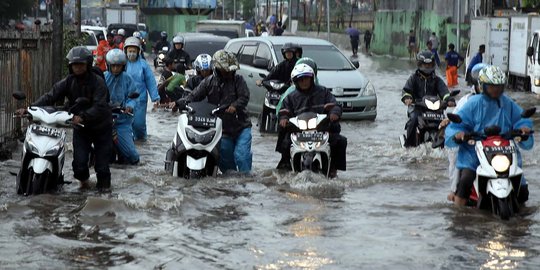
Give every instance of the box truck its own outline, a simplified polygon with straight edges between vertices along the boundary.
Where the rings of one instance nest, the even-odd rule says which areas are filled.
[[[120,23],[127,24],[137,24],[138,22],[138,14],[136,9],[130,8],[106,8],[106,21],[107,25],[112,24],[116,24]]]
[[[535,82],[536,78],[540,78],[540,74],[534,72],[535,68],[538,64],[538,56],[533,49],[538,47],[537,43],[538,37],[537,31],[540,31],[540,16],[528,16],[512,16],[511,19],[510,44],[509,65],[509,83],[513,88],[528,91],[532,91],[536,93],[540,93],[540,81]],[[533,47],[531,56],[528,56],[529,47]],[[532,57],[536,54],[536,58]]]
[[[486,48],[485,52],[483,55],[483,62],[486,63],[499,66],[502,70],[506,72],[508,71],[510,26],[510,18],[506,17],[487,17],[483,18],[476,18],[471,20],[471,27],[470,40],[466,60],[466,65],[468,66],[473,57],[477,54],[480,45],[484,44]]]

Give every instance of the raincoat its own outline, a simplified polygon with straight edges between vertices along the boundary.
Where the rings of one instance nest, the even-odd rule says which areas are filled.
[[[469,169],[476,172],[479,162],[473,145],[465,144],[457,144],[454,140],[454,136],[459,132],[476,132],[483,133],[485,127],[496,125],[501,128],[501,133],[505,133],[514,129],[518,129],[524,127],[528,127],[532,129],[532,120],[520,117],[523,109],[517,105],[514,101],[505,95],[497,99],[491,98],[484,94],[481,94],[470,97],[457,114],[462,118],[462,124],[452,123],[446,128],[445,135],[445,144],[449,147],[459,147],[456,167],[459,169]],[[529,136],[528,140],[517,143],[520,147],[527,150],[532,148],[534,143],[533,136]],[[518,162],[521,163],[521,158],[518,151],[519,158]]]
[[[156,102],[160,100],[160,97],[157,89],[157,85],[152,71],[144,59],[143,61],[139,55],[135,62],[128,61],[126,66],[127,72],[133,79],[140,94],[138,101],[138,103],[134,109],[134,114],[133,131],[135,140],[146,140],[147,136],[146,125],[146,115],[148,98],[147,95],[149,94],[152,102]]]
[[[127,114],[114,114],[115,118],[113,134],[116,132],[115,145],[122,158],[132,164],[139,162],[139,155],[136,149],[133,138],[133,130],[132,126],[134,117]],[[133,92],[138,92],[136,85],[132,78],[125,72],[120,73],[119,75],[115,75],[110,72],[105,72],[105,78],[110,94],[110,103],[119,105],[122,107],[128,107],[135,109],[137,106],[138,99],[132,99],[128,98],[128,95]]]

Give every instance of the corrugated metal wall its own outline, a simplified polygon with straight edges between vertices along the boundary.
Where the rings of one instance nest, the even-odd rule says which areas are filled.
[[[12,97],[13,91],[22,91],[26,93],[27,97],[27,101],[31,101],[50,89],[52,82],[52,28],[43,27],[39,30],[30,32],[9,31],[5,30],[0,31],[0,148],[3,148],[7,142],[11,141],[20,129],[20,121],[12,117],[14,110],[22,104],[18,104]]]

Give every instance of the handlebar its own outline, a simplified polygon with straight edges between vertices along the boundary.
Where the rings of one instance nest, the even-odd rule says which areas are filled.
[[[517,129],[515,129],[503,134],[500,134],[501,137],[508,140],[514,140],[518,142],[524,141],[528,140],[529,136],[535,133],[532,129],[529,134],[523,134],[521,130]],[[488,136],[484,134],[476,132],[471,132],[469,133],[465,133],[463,139],[457,139],[454,135],[454,141],[459,144],[466,142],[471,145],[472,145],[477,141],[486,139]]]

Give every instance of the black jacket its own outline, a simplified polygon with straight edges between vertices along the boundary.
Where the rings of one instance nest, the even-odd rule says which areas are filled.
[[[246,82],[241,75],[235,74],[234,79],[230,80],[224,80],[215,75],[207,76],[186,98],[187,101],[200,101],[207,97],[209,103],[219,106],[226,105],[233,105],[236,109],[235,115],[224,112],[219,116],[223,121],[223,132],[225,136],[236,137],[244,128],[251,127],[251,121],[248,114],[247,107],[249,101],[250,95]]]
[[[192,90],[196,89],[197,86],[202,82],[204,78],[200,75],[196,75],[196,76],[191,77],[187,80],[185,88],[188,89]]]
[[[287,95],[283,102],[282,109],[279,111],[288,113],[280,113],[280,119],[288,119],[305,112],[312,112],[321,114],[325,114],[324,109],[324,105],[330,103],[336,104],[329,113],[331,114],[335,114],[341,117],[342,113],[341,107],[337,105],[337,101],[331,92],[325,87],[318,85],[314,85],[311,90],[305,92],[303,91],[296,90]]]
[[[155,43],[154,48],[156,53],[157,53],[163,49],[163,47],[168,47],[169,50],[171,50],[171,48],[169,42],[166,40],[159,40],[159,41]]]
[[[281,82],[288,83],[291,79],[291,73],[298,59],[295,56],[293,59],[289,61],[285,60],[280,63],[271,70],[267,76],[263,80],[263,81],[274,80],[278,80]]]
[[[80,97],[85,97],[89,99],[90,103],[88,109],[83,109],[77,112],[72,112],[83,119],[84,129],[96,130],[104,128],[112,128],[112,114],[109,105],[109,95],[107,86],[102,78],[92,72],[88,72],[82,79],[77,79],[72,73],[62,80],[54,84],[52,90],[42,96],[31,105],[37,106],[52,106],[59,101],[63,101],[68,98],[67,109],[75,105],[75,100]]]
[[[187,67],[191,65],[191,60],[189,54],[182,49],[178,50],[174,48],[168,52],[168,57],[175,60],[175,63],[182,64],[187,70]]]
[[[410,76],[405,85],[402,92],[402,101],[408,97],[412,98],[416,102],[420,101],[423,97],[427,95],[432,96],[439,96],[441,99],[446,100],[450,97],[448,89],[444,81],[433,72],[431,75],[426,76],[417,70],[414,74]]]

